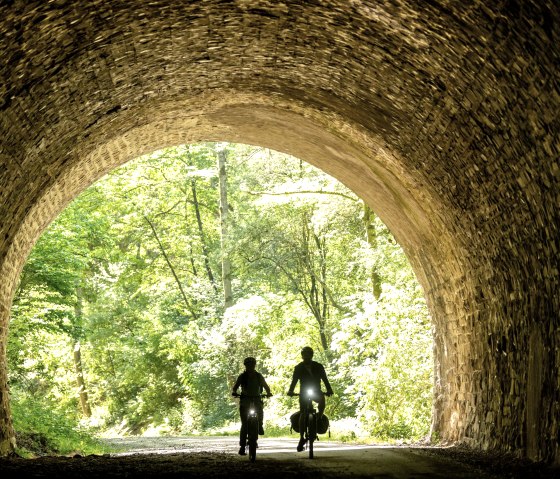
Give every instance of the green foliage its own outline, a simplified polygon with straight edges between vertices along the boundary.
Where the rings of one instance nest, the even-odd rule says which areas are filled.
[[[355,406],[357,416],[371,435],[394,439],[421,438],[427,435],[431,411],[431,351],[432,345],[430,336],[425,334],[428,319],[420,297],[410,298],[401,290],[385,285],[386,291],[378,302],[371,299],[365,304],[363,311],[348,318],[334,340],[334,348],[338,353],[337,368],[352,377],[345,391],[346,398]]]
[[[18,445],[18,454],[25,456],[31,456],[39,454],[101,454],[109,451],[108,447],[102,444],[95,436],[95,432],[81,425],[74,411],[63,410],[56,404],[42,397],[19,393],[12,396],[11,404]]]
[[[15,401],[20,430],[43,432],[38,423],[52,401],[73,425],[80,406],[73,351],[79,340],[86,389],[93,413],[88,423],[125,434],[188,434],[237,428],[238,406],[229,393],[247,355],[254,356],[275,395],[267,403],[265,423],[269,434],[285,434],[297,402],[285,395],[302,346],[311,345],[328,372],[336,394],[327,401],[327,413],[340,428],[337,438],[357,439],[366,434],[384,439],[418,438],[426,434],[430,417],[432,378],[430,322],[422,294],[407,259],[385,226],[346,188],[317,169],[287,155],[244,145],[225,145],[230,219],[227,238],[220,238],[217,144],[182,145],[149,154],[117,169],[81,194],[44,233],[28,259],[13,306],[8,351],[11,389],[42,395],[47,403],[29,407],[29,414],[22,413],[23,396]],[[222,300],[221,257],[231,260],[234,305],[226,309]]]

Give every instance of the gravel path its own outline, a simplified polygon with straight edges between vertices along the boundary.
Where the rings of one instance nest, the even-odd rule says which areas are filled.
[[[514,460],[508,457],[485,454],[476,454],[460,448],[443,448],[364,446],[321,441],[316,444],[315,459],[309,460],[306,455],[295,451],[296,439],[263,438],[259,440],[259,447],[256,463],[249,463],[248,458],[237,455],[237,437],[133,437],[108,439],[108,443],[118,447],[120,452],[101,456],[45,457],[34,459],[10,458],[0,459],[0,475],[2,479],[15,477],[102,478],[254,478],[289,478],[293,477],[327,479],[339,478],[414,479],[428,478],[441,479],[559,479],[560,470]]]

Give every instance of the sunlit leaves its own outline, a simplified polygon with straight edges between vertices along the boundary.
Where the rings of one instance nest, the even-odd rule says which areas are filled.
[[[349,316],[333,339],[333,346],[338,354],[339,371],[345,371],[353,377],[345,391],[346,397],[356,405],[356,413],[372,435],[398,438],[421,437],[427,434],[431,408],[432,362],[432,339],[429,333],[429,322],[423,300],[418,294],[411,297],[408,292],[389,284],[384,284],[384,293],[378,302],[370,298],[363,302],[363,309]]]
[[[67,405],[77,404],[71,358],[73,339],[80,337],[86,378],[98,423],[136,433],[155,430],[178,433],[218,426],[238,416],[229,392],[246,356],[254,356],[276,395],[267,408],[267,417],[280,423],[295,403],[284,395],[303,346],[311,345],[327,368],[336,393],[328,402],[327,412],[334,419],[358,420],[369,433],[384,437],[418,437],[426,432],[431,406],[431,343],[430,322],[422,294],[406,258],[383,223],[376,217],[369,224],[373,239],[365,235],[364,203],[340,183],[302,161],[277,152],[244,145],[219,145],[227,150],[229,213],[227,253],[232,262],[234,305],[224,311],[220,279],[220,234],[215,143],[178,146],[146,155],[116,169],[77,198],[45,232],[28,260],[14,305],[9,353],[12,383],[16,389],[30,385]],[[372,295],[372,272],[381,285],[379,298]]]

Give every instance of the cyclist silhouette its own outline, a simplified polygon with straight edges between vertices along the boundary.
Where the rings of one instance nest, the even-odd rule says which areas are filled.
[[[256,359],[252,357],[248,357],[244,359],[245,371],[239,375],[233,387],[232,394],[236,395],[240,386],[242,391],[240,399],[239,408],[241,421],[240,436],[240,444],[239,455],[246,455],[245,451],[247,436],[247,420],[248,412],[251,402],[250,398],[244,396],[254,397],[262,394],[264,388],[268,397],[272,396],[271,391],[262,374],[256,371]],[[257,412],[259,420],[259,434],[264,435],[263,422],[263,404],[260,398],[256,400],[253,399]]]
[[[321,380],[324,384],[326,389],[326,395],[330,396],[334,393],[329,382],[323,365],[317,362],[312,360],[314,352],[311,347],[307,346],[301,350],[302,362],[295,366],[291,383],[287,394],[291,396],[295,395],[294,389],[298,381],[300,382],[300,392],[306,391],[312,389],[315,393],[313,401],[318,404],[318,417],[322,417],[326,404],[325,398],[321,391]],[[300,429],[300,440],[297,447],[298,452],[303,451],[305,442],[304,435],[304,431]],[[300,393],[299,401],[300,407],[300,411],[303,412],[305,407],[305,398]]]

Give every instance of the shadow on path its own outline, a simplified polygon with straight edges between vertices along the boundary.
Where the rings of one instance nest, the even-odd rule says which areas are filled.
[[[256,463],[250,463],[247,458],[237,455],[237,439],[230,437],[177,437],[173,438],[124,438],[107,440],[110,444],[126,449],[126,452],[97,456],[55,457],[51,456],[34,459],[10,458],[0,459],[1,478],[23,477],[94,478],[250,478],[254,477],[281,478],[299,477],[306,478],[339,478],[416,479],[426,478],[443,479],[515,479],[527,478],[550,479],[560,477],[560,470],[537,464],[514,460],[510,457],[482,454],[458,448],[362,446],[323,441],[316,444],[315,458],[311,461],[305,453],[296,453],[295,448],[297,441],[293,439],[260,439]]]

